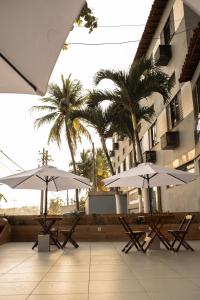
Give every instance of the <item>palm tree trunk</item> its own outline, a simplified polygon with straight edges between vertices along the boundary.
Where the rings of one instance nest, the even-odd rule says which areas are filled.
[[[137,165],[136,149],[134,134],[134,131],[133,134],[132,133],[131,138],[133,146],[133,166],[136,167]]]
[[[100,136],[100,138],[103,149],[104,152],[108,162],[111,174],[113,175],[115,174],[112,164],[107,148],[105,140],[106,139],[102,136]]]
[[[71,139],[70,133],[66,125],[66,131],[68,144],[70,151],[73,167],[74,173],[77,174],[76,163],[75,164],[74,152]],[[76,191],[76,210],[79,211],[79,192],[77,188]]]
[[[132,113],[131,112],[131,116],[132,122],[134,135],[135,147],[137,144],[137,149],[138,159],[141,164],[143,161],[142,151],[137,130],[137,123],[135,115]],[[138,188],[139,206],[139,211],[140,213],[143,212],[142,199],[142,189],[140,188]],[[136,166],[138,162],[139,161],[137,161]]]
[[[113,175],[115,174],[112,164],[107,148],[105,140],[103,136],[100,136],[101,141],[104,153],[105,153],[110,169],[111,174]],[[120,196],[118,188],[113,189],[115,190],[115,198],[116,208],[116,212],[117,214],[121,214],[122,213],[122,209],[121,205]]]
[[[133,129],[135,141],[136,142],[137,152],[138,160],[140,163],[143,162],[142,150],[141,147],[138,134],[137,129],[137,124],[136,117],[134,113],[131,113],[131,116]]]

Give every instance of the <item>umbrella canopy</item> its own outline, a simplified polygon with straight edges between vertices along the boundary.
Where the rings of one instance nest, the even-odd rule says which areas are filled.
[[[141,163],[136,167],[124,172],[118,174],[104,180],[105,185],[109,187],[131,187],[146,188],[159,186],[174,185],[179,185],[187,183],[199,177],[199,174],[191,173],[175,169],[170,169],[166,168],[150,163]]]
[[[184,4],[188,5],[196,14],[200,16],[200,9],[199,0],[184,0]]]
[[[47,191],[59,191],[68,189],[83,188],[87,188],[91,187],[90,184],[89,179],[82,177],[66,171],[57,169],[56,167],[50,166],[43,166],[38,168],[22,172],[12,175],[6,177],[0,178],[0,182],[9,186],[14,189],[29,189],[44,190],[46,191],[45,198],[45,215],[47,215]]]
[[[199,174],[191,173],[175,169],[170,169],[166,168],[150,163],[141,163],[136,167],[124,172],[118,174],[104,180],[103,179],[105,186],[110,187],[129,187],[148,188],[159,186],[176,185],[180,185],[188,183],[198,178],[199,178]],[[150,210],[152,213],[152,204],[150,198]]]
[[[70,31],[75,20],[79,14],[85,1],[83,0],[28,0],[19,0],[15,1],[11,0],[0,0],[0,37],[1,42],[0,51],[0,92],[7,93],[19,93],[44,95],[46,91],[49,79],[59,54]]]

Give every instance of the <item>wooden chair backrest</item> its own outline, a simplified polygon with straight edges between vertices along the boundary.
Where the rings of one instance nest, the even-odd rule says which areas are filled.
[[[119,217],[119,221],[120,221],[126,232],[127,231],[128,232],[132,232],[132,230],[130,226],[124,217]]]
[[[71,233],[72,232],[76,229],[75,228],[77,225],[80,219],[80,216],[76,216],[74,220],[70,229]]]
[[[178,229],[179,230],[183,230],[187,232],[189,228],[192,221],[193,217],[192,215],[186,215],[183,219]]]

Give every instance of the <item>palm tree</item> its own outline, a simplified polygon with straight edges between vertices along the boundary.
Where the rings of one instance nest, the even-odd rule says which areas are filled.
[[[108,106],[107,110],[111,117],[110,116],[110,120],[112,123],[112,130],[118,134],[118,136],[124,137],[128,137],[132,142],[133,146],[134,164],[136,167],[137,161],[135,146],[135,141],[133,128],[132,123],[131,115],[129,111],[125,110],[123,106],[120,104],[112,103]],[[152,117],[154,114],[154,109],[152,104],[148,107],[144,106],[135,108],[135,112],[137,121],[138,123],[143,119],[148,122],[150,122]],[[91,101],[92,101],[92,94],[91,95]],[[89,103],[91,104],[92,102]]]
[[[163,97],[164,101],[168,100],[170,97],[170,91],[174,84],[173,79],[163,72],[161,70],[157,64],[151,59],[143,58],[133,63],[127,72],[122,71],[106,70],[101,70],[96,74],[95,79],[95,84],[97,85],[104,79],[108,79],[112,81],[115,85],[114,89],[101,91],[99,90],[95,90],[92,92],[91,103],[94,106],[101,102],[105,100],[109,100],[117,105],[122,106],[124,110],[130,113],[133,130],[133,134],[135,142],[133,144],[137,146],[138,161],[142,162],[142,153],[139,140],[138,129],[138,124],[139,120],[137,112],[145,109],[148,113],[148,106],[144,107],[141,102],[141,100],[146,99],[151,96],[154,92],[159,94]],[[151,113],[152,108],[150,108]]]
[[[77,119],[81,120],[81,119],[85,121],[88,125],[93,127],[97,132],[99,135],[103,150],[108,162],[111,174],[114,175],[114,170],[112,164],[106,144],[106,139],[113,136],[114,131],[112,130],[111,115],[111,114],[105,110],[103,110],[101,106],[97,106],[93,108],[87,107],[86,108],[81,110],[77,110],[73,112],[72,117],[75,121]]]
[[[80,154],[80,160],[76,163],[77,165],[77,174],[79,175],[88,178],[92,183],[92,181],[96,183],[94,186],[94,191],[102,191],[106,190],[103,184],[102,179],[109,177],[110,171],[109,173],[109,168],[108,163],[105,157],[104,153],[101,148],[97,148],[95,152],[95,157],[93,157],[93,151],[89,150],[83,150]]]
[[[113,136],[114,131],[114,127],[113,129],[111,118],[112,120],[112,111],[111,109],[107,110],[103,110],[101,106],[97,105],[99,106],[93,107],[87,107],[83,110],[77,110],[73,112],[73,118],[83,119],[84,120],[91,126],[96,130],[99,135],[104,153],[106,157],[110,169],[110,173],[113,175],[115,174],[111,160],[109,154],[106,144],[106,139]],[[117,213],[121,213],[121,205],[119,193],[117,188],[115,189],[116,211]]]
[[[62,137],[62,133],[64,133],[69,147],[70,152],[73,165],[73,169],[75,174],[77,173],[75,160],[75,156],[77,144],[77,141],[81,141],[81,135],[83,134],[89,137],[88,132],[81,122],[77,119],[72,119],[71,117],[74,110],[82,108],[86,100],[86,99],[82,94],[82,86],[79,80],[71,80],[71,73],[66,80],[62,74],[61,77],[62,87],[60,87],[56,84],[49,85],[48,90],[48,96],[40,99],[40,100],[44,105],[37,106],[33,106],[31,109],[32,111],[45,112],[45,115],[36,119],[34,123],[36,128],[39,128],[44,125],[48,124],[52,124],[50,130],[48,137],[48,143],[53,142],[57,142],[58,146],[60,146]],[[77,190],[76,197],[76,207],[79,211],[78,192]]]

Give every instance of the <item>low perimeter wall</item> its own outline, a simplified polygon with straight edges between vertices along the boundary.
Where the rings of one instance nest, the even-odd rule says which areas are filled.
[[[76,228],[74,235],[77,241],[124,241],[128,239],[118,219],[119,215],[98,215],[94,214],[92,215],[82,215],[79,224]],[[9,237],[10,241],[17,242],[22,242],[35,241],[37,235],[40,230],[38,223],[33,220],[35,216],[8,216],[7,218],[9,223],[11,232],[10,231]],[[200,240],[200,213],[194,213],[190,212],[194,215],[193,223],[191,225],[189,233],[187,238],[193,240]],[[175,217],[169,222],[163,226],[162,231],[170,238],[167,232],[168,229],[173,229],[177,228],[184,216],[189,213],[174,213]],[[124,215],[129,223],[133,226],[134,230],[147,230],[148,226],[144,224],[138,224],[138,214],[131,214],[129,215]],[[71,216],[64,216],[62,221],[58,224],[59,228],[57,229],[65,229],[70,228],[70,223],[71,225],[75,217],[70,215]],[[59,239],[62,240],[62,236],[59,236]]]

